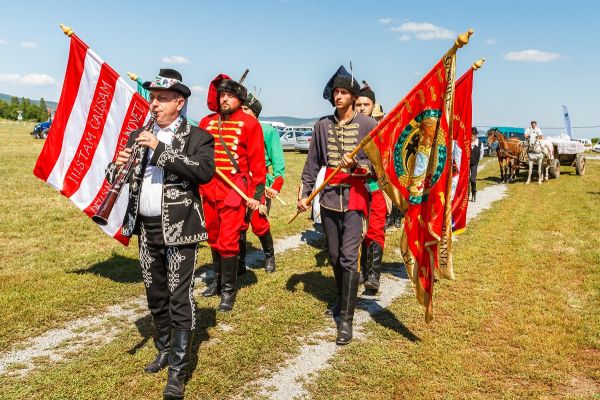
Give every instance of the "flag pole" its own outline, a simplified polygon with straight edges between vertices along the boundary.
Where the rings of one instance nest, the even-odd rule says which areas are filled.
[[[452,235],[452,200],[451,196],[452,180],[452,158],[454,143],[454,131],[453,127],[454,111],[455,83],[456,79],[455,75],[456,55],[457,50],[468,43],[470,37],[474,32],[471,28],[468,31],[458,36],[453,46],[445,55],[443,59],[451,58],[451,63],[452,69],[450,78],[447,83],[449,90],[447,89],[445,105],[448,121],[448,142],[450,146],[448,154],[450,155],[447,160],[446,168],[448,176],[446,187],[444,218],[442,233],[438,250],[442,250],[439,255],[440,270],[442,270],[442,276],[454,279],[453,264],[451,253]],[[433,318],[426,312],[426,322]],[[478,68],[482,65],[482,61]]]
[[[69,37],[71,37],[74,33],[74,32],[70,27],[63,25],[65,24],[60,24],[59,26],[62,30],[65,35]]]
[[[444,57],[455,54],[457,50],[467,44],[471,35],[475,32],[471,28],[467,31],[459,35],[455,41],[452,48],[444,55]],[[314,198],[322,191],[332,178],[340,172],[342,168],[339,164],[334,170],[316,190],[315,189],[306,200],[307,205],[311,203]],[[377,127],[361,140],[361,141],[353,150],[350,154],[351,159],[373,139],[373,132],[378,128]],[[288,224],[294,221],[295,218],[303,211],[297,210],[296,214],[288,221]],[[387,117],[393,117],[389,113]]]

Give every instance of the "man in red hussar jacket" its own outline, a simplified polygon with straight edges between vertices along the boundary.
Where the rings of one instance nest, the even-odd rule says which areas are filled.
[[[212,251],[215,280],[203,294],[207,297],[212,295],[221,294],[221,299],[218,311],[231,311],[235,301],[237,289],[237,275],[240,234],[247,209],[258,210],[265,188],[266,173],[263,132],[257,119],[245,114],[241,107],[247,96],[246,88],[225,74],[220,74],[211,82],[208,92],[208,108],[214,112],[201,119],[199,126],[214,136],[215,148],[215,166],[249,197],[248,203],[216,173],[208,184],[200,185],[200,193],[202,197],[208,235],[208,242]]]

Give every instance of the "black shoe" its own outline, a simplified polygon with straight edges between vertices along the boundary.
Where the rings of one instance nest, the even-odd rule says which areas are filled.
[[[339,298],[334,304],[329,306],[326,310],[324,314],[327,316],[335,317],[338,318],[341,312],[341,301]]]
[[[242,231],[240,234],[239,246],[238,265],[237,275],[244,275],[247,271],[246,264],[247,242],[247,238],[246,231]]]
[[[380,278],[382,267],[383,248],[376,242],[370,242],[367,253],[367,278],[364,284],[365,289],[373,291],[376,293],[378,292],[380,285]]]
[[[171,321],[170,314],[168,313],[155,317],[153,315],[153,323],[155,332],[154,337],[154,343],[158,352],[154,360],[144,366],[144,371],[148,373],[156,373],[163,369],[168,363],[168,358],[170,349],[171,333]]]
[[[237,255],[232,257],[221,257],[221,301],[218,307],[218,311],[227,312],[232,310],[236,298],[237,288],[237,265],[238,259]]]
[[[342,289],[341,308],[340,319],[337,331],[336,344],[341,345],[346,345],[352,340],[353,334],[352,327],[354,312],[356,307],[358,287],[358,282],[360,273],[355,271],[344,271],[343,276]]]
[[[399,229],[402,228],[402,216],[399,215],[395,220],[394,222],[394,226]]]
[[[207,288],[207,289],[202,292],[202,296],[206,297],[210,297],[220,295],[221,289],[221,257],[217,250],[211,249],[213,261],[213,273],[214,277],[213,281]]]
[[[472,202],[475,202],[476,200],[476,192],[473,192],[472,195]]]
[[[186,379],[190,360],[193,336],[193,330],[173,329],[171,344],[168,363],[169,363],[167,383],[163,392],[163,399],[183,399],[184,395]]]
[[[353,337],[353,330],[352,323],[340,319],[337,329],[336,345],[344,345],[349,344]]]
[[[259,237],[260,242],[264,252],[266,260],[265,261],[265,270],[268,274],[274,272],[276,268],[275,257],[274,245],[272,236],[269,230],[265,235]]]

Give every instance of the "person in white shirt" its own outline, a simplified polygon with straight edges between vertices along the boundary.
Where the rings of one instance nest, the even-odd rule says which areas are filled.
[[[183,398],[187,371],[189,366],[195,325],[195,305],[193,297],[194,270],[199,242],[207,240],[202,204],[197,185],[208,182],[215,172],[213,136],[201,129],[192,125],[180,113],[191,92],[183,83],[180,73],[171,69],[162,69],[154,81],[144,82],[143,87],[149,91],[150,111],[156,115],[156,122],[151,126],[137,130],[131,133],[127,144],[107,170],[107,180],[111,182],[117,169],[129,160],[135,143],[141,151],[137,152],[129,187],[128,205],[121,232],[123,236],[139,235],[139,258],[148,304],[155,330],[154,343],[158,352],[155,359],[145,366],[145,372],[156,373],[168,365],[168,379],[163,395],[167,398]]]
[[[534,120],[535,121],[531,121],[531,126],[526,129],[525,132],[525,138],[528,139],[532,135],[534,135],[540,139],[542,140],[543,136],[541,129],[537,126],[537,122]]]

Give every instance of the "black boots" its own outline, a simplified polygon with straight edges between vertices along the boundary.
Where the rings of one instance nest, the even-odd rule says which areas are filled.
[[[476,191],[473,191],[472,193],[472,197],[471,201],[474,202],[476,201]]]
[[[202,292],[202,296],[207,297],[215,296],[220,294],[221,290],[221,257],[217,250],[211,248],[212,255],[213,261],[213,272],[214,278],[212,283],[208,286],[206,290]]]
[[[225,312],[232,310],[235,301],[237,290],[237,271],[238,259],[237,255],[232,257],[221,257],[221,300],[217,310]]]
[[[367,248],[366,263],[366,267],[363,273],[366,278],[364,284],[365,289],[374,291],[375,293],[379,290],[380,284],[380,278],[382,267],[383,248],[376,242],[371,242]]]
[[[271,234],[269,230],[265,235],[259,237],[260,242],[264,252],[266,260],[265,261],[265,270],[267,273],[271,273],[275,271],[276,266],[275,261],[275,255],[273,239]]]
[[[401,221],[403,216],[402,213],[395,204],[394,205],[393,203],[391,212],[387,215],[385,226],[385,230],[393,226],[396,228],[401,228],[402,226]]]
[[[343,271],[341,267],[334,264],[333,267],[334,276],[336,284],[336,288],[337,298],[336,302],[328,307],[325,312],[325,315],[330,316],[337,317],[340,315],[341,309],[342,285],[343,275]]]
[[[341,306],[340,321],[338,322],[336,344],[339,345],[346,345],[352,340],[353,334],[352,324],[356,305],[360,273],[353,271],[343,271],[342,289]]]
[[[336,318],[340,316],[341,310],[341,300],[342,299],[338,298],[335,303],[331,305],[326,309],[325,314],[325,315],[334,317]]]
[[[170,348],[171,334],[171,320],[170,315],[168,312],[160,316],[153,317],[154,331],[155,329],[154,342],[155,346],[158,351],[156,358],[144,367],[144,371],[148,373],[157,373],[167,365]]]
[[[240,231],[239,249],[238,262],[238,267],[237,274],[238,276],[243,274],[247,272],[246,265],[247,242],[247,231]]]
[[[194,335],[192,330],[178,329],[173,329],[171,341],[171,345],[168,362],[169,366],[168,371],[168,379],[163,394],[163,399],[183,399],[188,369],[190,362],[192,344]]]

